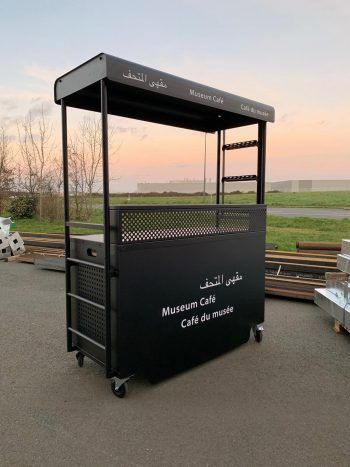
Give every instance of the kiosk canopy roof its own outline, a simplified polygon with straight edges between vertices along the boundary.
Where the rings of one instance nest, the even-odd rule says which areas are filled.
[[[253,124],[262,121],[274,122],[275,113],[273,107],[191,81],[125,60],[102,53],[57,79],[55,83],[55,102],[59,104],[62,98],[68,106],[86,110],[100,111],[101,107],[100,96],[100,80],[106,79],[108,86],[108,113],[114,115],[137,119],[190,129],[208,132]]]

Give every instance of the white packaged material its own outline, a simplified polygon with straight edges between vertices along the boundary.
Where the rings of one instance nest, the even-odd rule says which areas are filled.
[[[11,223],[12,223],[11,218],[8,218],[0,217],[0,234],[2,234],[6,237],[8,237],[10,233],[10,229]]]
[[[350,272],[350,240],[342,240],[342,246],[341,253],[337,255],[337,267],[343,273],[326,273],[326,289],[315,289],[315,303],[326,311],[346,329],[350,329],[350,280],[349,276]]]
[[[347,308],[347,304],[344,297],[338,297],[327,289],[315,289],[315,302],[319,307],[323,309],[328,313],[334,318],[342,324],[344,324],[345,318],[345,308]]]
[[[25,251],[24,243],[21,237],[17,231],[9,236],[9,242],[11,250],[13,255],[18,255],[24,253]]]
[[[342,241],[341,252],[342,254],[350,256],[350,240],[346,239],[343,239]]]
[[[350,274],[350,255],[347,255],[342,253],[337,255],[337,265],[338,269],[348,274]]]
[[[0,259],[2,259],[7,258],[11,256],[11,250],[10,246],[9,246],[2,248],[0,246]]]
[[[0,230],[0,250],[7,248],[9,245],[9,241],[7,237],[3,234],[2,234]]]
[[[345,310],[344,317],[344,326],[350,333],[350,310]]]

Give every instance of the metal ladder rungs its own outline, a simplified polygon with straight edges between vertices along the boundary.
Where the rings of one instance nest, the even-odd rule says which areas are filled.
[[[222,182],[228,182],[245,181],[256,181],[258,177],[255,175],[242,175],[240,176],[228,176],[222,177]]]
[[[222,147],[222,150],[236,150],[245,148],[258,146],[258,140],[251,140],[247,141],[228,144],[224,144]]]
[[[104,311],[105,310],[105,306],[92,301],[83,297],[70,292],[69,292],[66,294],[70,297],[78,300],[88,304]]]
[[[97,264],[89,261],[86,261],[74,258],[68,257],[67,256],[67,261],[70,262],[84,265],[94,267],[98,269],[102,269],[103,270],[105,269],[104,265]]]
[[[86,340],[95,345],[103,350],[106,350],[105,346],[99,343],[82,333],[78,331],[71,327],[66,328],[71,332]]]
[[[98,230],[104,230],[104,225],[102,224],[86,223],[71,221],[65,223],[66,226],[77,228],[91,229]]]

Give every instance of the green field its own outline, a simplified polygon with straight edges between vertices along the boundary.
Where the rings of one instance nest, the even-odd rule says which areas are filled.
[[[296,218],[281,217],[275,216],[268,216],[267,227],[267,242],[276,243],[279,250],[289,250],[291,251],[296,249],[296,241],[324,241],[339,242],[343,239],[350,238],[350,219],[337,220],[331,219],[316,219],[300,217]]]
[[[338,220],[330,219],[292,218],[273,216],[268,216],[267,237],[267,243],[277,243],[280,250],[295,250],[297,240],[312,241],[339,241],[344,238],[350,238],[350,219]],[[266,200],[268,206],[289,207],[350,208],[350,192],[321,192],[319,193],[267,193]],[[139,197],[131,195],[130,200],[125,196],[111,196],[111,204],[202,204],[204,200],[202,196],[150,196]],[[63,221],[40,221],[36,219],[18,219],[14,228],[22,232],[32,232],[63,233]],[[233,194],[226,196],[225,202],[233,204],[249,204],[254,203],[255,194]],[[91,222],[100,223],[102,218],[102,197],[94,197],[94,203],[96,207],[93,212]],[[74,230],[73,233],[87,233],[87,231]],[[211,198],[207,196],[205,202],[210,204]]]
[[[325,192],[291,193],[266,193],[266,204],[271,207],[303,207],[326,208],[343,208],[350,209],[350,191],[345,192]],[[203,196],[134,196],[130,193],[130,199],[125,195],[111,196],[110,200],[112,204],[201,204],[203,203],[210,204],[215,202],[215,196],[206,196],[204,199]],[[230,194],[225,196],[225,202],[229,204],[251,204],[255,202],[256,195],[252,193],[245,194]],[[94,204],[102,204],[102,197],[94,197]]]
[[[268,216],[267,237],[267,242],[278,244],[278,249],[283,250],[295,250],[297,240],[310,241],[339,241],[344,238],[350,238],[350,219],[339,220],[327,219],[295,218],[291,218],[274,216]],[[34,232],[63,233],[63,223],[58,221],[54,222],[40,222],[35,219],[25,219],[16,221],[16,229],[23,232]],[[100,213],[98,210],[94,216],[93,222],[100,222]],[[79,233],[78,229],[73,233]],[[85,230],[80,233],[88,232]]]

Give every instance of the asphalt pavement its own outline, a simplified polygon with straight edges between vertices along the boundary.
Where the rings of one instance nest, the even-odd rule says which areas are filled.
[[[29,264],[5,263],[0,261],[0,337],[1,353],[0,372],[1,382],[0,405],[0,465],[30,466],[34,465],[51,466],[240,466],[349,466],[350,452],[350,337],[333,333],[331,317],[311,303],[267,298],[264,341],[258,345],[254,340],[218,358],[154,386],[136,376],[130,383],[130,391],[126,399],[118,399],[112,393],[100,367],[87,359],[80,369],[73,354],[65,353],[65,316],[64,273],[39,270]]]
[[[342,209],[320,208],[292,208],[272,207],[268,207],[267,211],[270,215],[290,217],[303,217],[320,218],[339,219],[343,219],[345,218],[350,219],[350,209]]]

